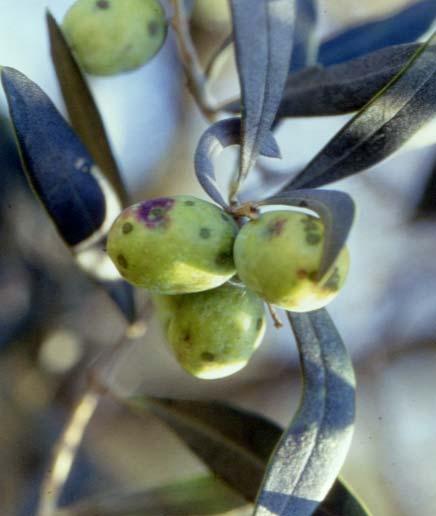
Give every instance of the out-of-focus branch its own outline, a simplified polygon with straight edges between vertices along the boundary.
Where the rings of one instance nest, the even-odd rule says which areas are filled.
[[[209,91],[207,79],[200,65],[197,54],[190,35],[188,19],[186,13],[183,0],[172,0],[173,12],[172,26],[175,32],[181,59],[187,81],[187,86],[202,113],[210,122],[214,122],[216,110],[213,106],[214,103],[212,99]]]
[[[105,384],[109,385],[110,377],[113,373],[121,353],[124,352],[131,340],[146,332],[146,324],[141,321],[130,326],[120,340],[108,351],[99,356],[93,366],[89,369],[88,378],[88,384],[85,390],[76,402],[61,434],[53,447],[51,461],[43,480],[40,492],[40,499],[36,516],[55,516],[58,512],[58,504],[64,486],[68,478],[78,451],[89,423],[97,408],[99,401],[106,393]]]

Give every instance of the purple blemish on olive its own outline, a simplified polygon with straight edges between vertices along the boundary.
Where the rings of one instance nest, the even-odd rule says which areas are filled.
[[[167,215],[174,205],[174,199],[168,198],[157,198],[140,204],[136,211],[136,216],[138,220],[145,223],[148,228],[152,229],[159,227],[166,226],[170,220]]]
[[[270,223],[267,228],[270,237],[280,236],[280,235],[283,231],[284,227],[286,224],[287,220],[282,218],[278,218]]]

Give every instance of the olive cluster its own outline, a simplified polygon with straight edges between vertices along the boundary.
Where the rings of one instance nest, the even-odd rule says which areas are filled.
[[[294,211],[273,211],[264,213],[239,228],[232,216],[213,204],[190,196],[174,196],[149,200],[127,208],[116,219],[108,235],[107,251],[122,276],[133,285],[145,288],[152,293],[167,338],[180,364],[190,373],[201,378],[218,378],[232,374],[246,365],[261,341],[265,330],[265,314],[264,301],[288,310],[302,312],[321,308],[334,298],[344,283],[348,268],[348,253],[344,247],[328,274],[319,282],[318,275],[323,251],[324,227],[319,218]],[[243,284],[228,281],[237,274]]]

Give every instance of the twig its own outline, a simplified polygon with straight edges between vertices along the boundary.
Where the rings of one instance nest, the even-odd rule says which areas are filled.
[[[180,55],[187,81],[187,86],[198,106],[205,118],[212,122],[214,121],[216,111],[213,107],[213,102],[208,87],[207,79],[200,65],[197,54],[190,35],[189,27],[183,0],[172,0],[173,9],[174,15],[171,23],[176,35]]]
[[[274,327],[277,329],[279,329],[284,326],[283,325],[274,307],[269,303],[267,303],[267,306],[270,314],[274,323]]]
[[[37,516],[54,516],[58,508],[58,503],[64,486],[68,478],[80,445],[87,427],[98,406],[99,401],[107,392],[106,384],[100,378],[110,376],[118,362],[119,352],[125,350],[127,344],[133,339],[146,333],[146,325],[145,321],[140,321],[127,328],[125,333],[122,337],[109,351],[102,354],[98,357],[93,367],[88,370],[88,384],[86,389],[75,404],[63,430],[53,448],[50,464],[42,483]]]

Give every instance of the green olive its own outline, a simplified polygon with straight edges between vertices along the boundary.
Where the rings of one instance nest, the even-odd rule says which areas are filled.
[[[303,312],[314,310],[325,306],[335,298],[345,281],[349,265],[348,250],[344,247],[327,275],[319,283],[317,276],[322,258],[324,238],[324,228],[321,219],[295,211],[271,211],[263,214],[256,220],[252,220],[243,226],[236,239],[234,249],[234,259],[238,275],[245,284],[269,303],[290,311]]]
[[[261,342],[265,329],[265,313],[263,301],[255,294],[245,288],[227,284],[218,288],[199,293],[174,296],[152,296],[164,329],[165,335],[177,360],[186,371],[195,376],[204,379],[217,379],[233,374],[245,366]]]
[[[138,68],[147,62],[159,51],[166,37],[167,27],[164,10],[158,0],[77,0],[66,13],[63,22],[63,31],[68,42],[78,61],[87,73],[98,75],[111,75]]]
[[[149,200],[132,206],[126,209],[118,216],[109,232],[107,243],[107,252],[123,277],[132,284],[160,294],[179,294],[203,291],[223,284],[236,272],[232,254],[234,241],[238,227],[231,217],[214,204],[189,196],[174,196]]]

